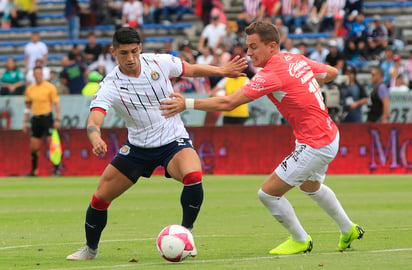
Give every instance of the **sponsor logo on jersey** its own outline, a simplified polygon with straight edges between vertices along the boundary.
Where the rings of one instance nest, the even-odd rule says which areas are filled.
[[[158,80],[159,78],[160,77],[158,72],[156,71],[152,71],[151,74],[151,78],[154,80]]]
[[[128,145],[124,145],[120,148],[119,153],[123,155],[128,155],[130,152],[130,147]]]
[[[250,83],[252,90],[256,91],[260,91],[264,89],[264,87],[265,79],[261,76],[258,74],[252,78],[252,79]]]
[[[289,72],[290,76],[297,78],[300,78],[302,75],[310,70],[310,68],[307,63],[303,60],[300,60],[294,63],[289,63]]]

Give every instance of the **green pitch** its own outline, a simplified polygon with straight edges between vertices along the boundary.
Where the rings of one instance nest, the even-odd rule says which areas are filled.
[[[181,185],[177,182],[160,177],[149,179],[143,178],[125,194],[113,202],[109,209],[109,220],[100,244],[99,258],[95,261],[69,262],[64,258],[84,244],[84,223],[85,211],[98,182],[98,177],[0,178],[0,269],[157,269],[193,270],[242,269],[345,269],[366,270],[411,269],[412,257],[412,176],[328,176],[326,183],[333,188],[351,218],[364,227],[366,233],[363,239],[354,241],[352,249],[342,253],[336,251],[339,234],[337,226],[313,201],[295,189],[287,195],[302,223],[314,240],[314,250],[308,255],[270,256],[267,252],[287,238],[286,230],[273,219],[257,198],[257,191],[266,176],[212,176],[204,175],[205,198],[202,210],[195,227],[194,235],[199,255],[177,264],[168,263],[158,255],[155,245],[155,239],[159,231],[168,224],[180,223],[181,211],[179,200]],[[134,258],[139,262],[128,262]]]

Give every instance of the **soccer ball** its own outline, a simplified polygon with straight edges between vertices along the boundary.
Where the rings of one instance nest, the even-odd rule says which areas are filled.
[[[179,262],[184,260],[190,256],[195,257],[197,254],[197,252],[192,234],[188,229],[180,225],[169,225],[162,230],[159,234],[156,243],[157,249],[161,256],[168,261],[173,262]]]

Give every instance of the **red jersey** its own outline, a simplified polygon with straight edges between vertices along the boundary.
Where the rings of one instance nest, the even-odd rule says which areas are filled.
[[[327,71],[326,65],[311,60],[299,54],[282,53],[278,53],[271,58],[264,67],[253,77],[249,83],[242,88],[245,95],[254,100],[266,95],[274,104],[282,115],[292,126],[295,137],[299,143],[307,144],[315,148],[319,148],[329,144],[335,139],[337,132],[337,126],[329,116],[328,111],[324,103],[320,88],[316,78],[325,78]]]

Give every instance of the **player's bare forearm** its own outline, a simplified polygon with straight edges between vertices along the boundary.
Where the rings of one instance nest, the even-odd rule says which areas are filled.
[[[98,111],[91,111],[90,115],[89,116],[87,127],[87,132],[89,140],[92,145],[93,149],[92,150],[94,154],[98,156],[99,155],[105,154],[107,151],[107,147],[106,143],[102,140],[100,128],[102,124],[104,119],[104,115],[102,112]]]
[[[227,64],[221,67],[209,65],[194,64],[190,64],[185,61],[185,72],[182,76],[191,77],[200,77],[213,76],[232,77],[247,76],[243,72],[248,66],[247,62],[245,58],[241,58],[238,55]]]
[[[233,94],[229,96],[223,96],[213,97],[202,99],[185,99],[181,94],[177,93],[173,93],[169,96],[173,98],[169,100],[164,100],[161,104],[162,115],[168,118],[173,116],[187,109],[192,109],[206,111],[210,112],[221,111],[230,111],[242,104],[247,103],[251,101],[240,89]],[[192,108],[188,108],[189,105]]]

